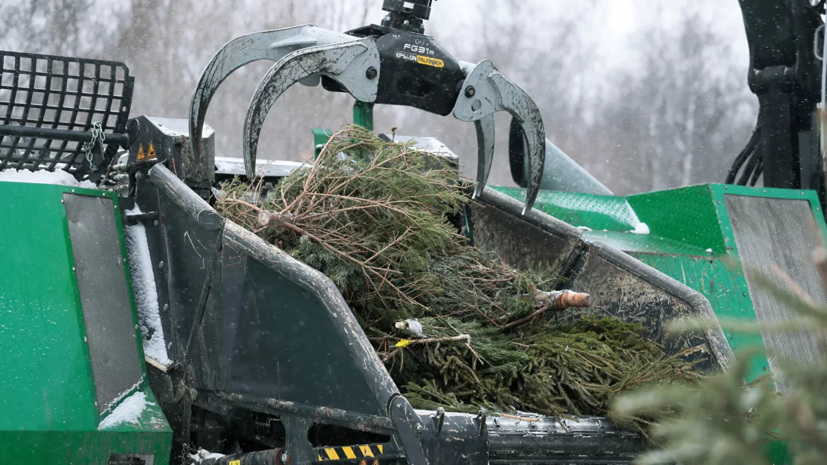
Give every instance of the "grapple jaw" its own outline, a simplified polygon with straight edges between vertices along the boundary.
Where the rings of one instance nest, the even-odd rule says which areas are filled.
[[[192,99],[189,118],[191,140],[201,140],[209,104],[222,82],[238,69],[253,62],[261,60],[278,61],[293,52],[308,47],[335,44],[358,40],[354,37],[309,25],[305,25],[290,28],[253,33],[236,38],[227,43],[213,57],[203,72]],[[201,147],[193,143],[193,150],[196,155],[200,155]],[[318,77],[315,82],[308,78],[304,83],[309,85],[318,84]]]
[[[475,195],[479,195],[487,182],[492,162],[494,134],[493,113],[501,111],[507,111],[523,130],[525,147],[529,163],[529,174],[525,208],[523,214],[532,208],[540,187],[544,168],[545,156],[545,132],[542,116],[538,107],[527,93],[500,74],[490,61],[485,60],[479,63],[468,75],[462,87],[462,91],[454,109],[454,116],[459,120],[476,122],[479,150],[478,183]]]
[[[190,113],[190,134],[194,140],[199,140],[210,100],[223,80],[238,68],[257,60],[267,59],[275,62],[258,86],[249,106],[244,128],[243,149],[246,174],[251,179],[255,177],[255,165],[262,126],[271,108],[286,90],[298,82],[315,86],[323,76],[326,90],[347,92],[360,102],[409,106],[443,115],[452,112],[457,119],[475,124],[478,146],[477,197],[487,183],[493,161],[495,141],[494,112],[507,111],[522,129],[528,162],[528,186],[524,214],[531,209],[537,196],[544,169],[545,133],[541,113],[528,94],[501,75],[491,62],[483,61],[476,65],[457,60],[429,37],[408,29],[382,26],[370,26],[342,34],[308,25],[286,29],[256,33],[241,37],[226,44],[213,58],[205,70],[194,95]],[[196,156],[201,149],[197,144],[191,144]]]
[[[258,86],[249,106],[244,128],[243,151],[246,173],[250,179],[254,178],[259,138],[263,124],[271,108],[282,94],[294,84],[311,76],[323,75],[333,79],[360,101],[371,103],[376,100],[380,65],[379,54],[374,41],[369,38],[346,43],[306,48],[287,55],[271,67]]]

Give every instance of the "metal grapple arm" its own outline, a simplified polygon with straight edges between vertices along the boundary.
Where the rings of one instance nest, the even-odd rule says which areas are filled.
[[[507,111],[520,127],[528,162],[529,180],[524,213],[532,207],[538,192],[544,168],[545,133],[541,113],[528,94],[508,80],[487,60],[475,65],[457,60],[430,37],[423,34],[422,22],[430,17],[432,0],[401,1],[385,0],[384,9],[390,13],[381,26],[372,25],[343,34],[308,25],[247,35],[230,41],[213,58],[204,71],[193,98],[190,113],[190,133],[193,141],[200,139],[210,101],[223,80],[240,67],[257,60],[270,60],[275,62],[260,83],[249,106],[245,123],[243,152],[247,177],[255,177],[255,165],[261,128],[270,110],[285,91],[297,82],[309,85],[321,84],[329,91],[350,93],[359,102],[409,106],[443,116],[453,113],[457,119],[475,124],[478,144],[478,167],[476,196],[481,193],[487,182],[494,155],[494,112]],[[201,148],[198,144],[191,144],[195,159],[199,159]]]

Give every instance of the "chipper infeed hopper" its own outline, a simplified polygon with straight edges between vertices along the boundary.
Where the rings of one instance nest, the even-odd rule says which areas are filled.
[[[605,418],[551,418],[525,413],[514,419],[491,412],[460,414],[414,410],[396,386],[332,280],[220,215],[187,184],[211,183],[210,179],[183,181],[165,166],[176,152],[158,151],[156,161],[136,161],[141,146],[181,147],[190,144],[185,131],[170,131],[182,123],[139,117],[144,137],[136,140],[127,164],[135,167],[134,208],[127,218],[128,223],[140,223],[145,229],[171,365],[161,370],[150,368],[151,383],[181,442],[191,441],[208,450],[237,443],[239,452],[209,463],[314,463],[318,462],[446,464],[525,463],[631,463],[645,443],[638,434],[620,430]],[[468,221],[473,225],[474,241],[519,267],[530,257],[558,265],[561,277],[580,279],[598,299],[595,309],[629,321],[640,321],[672,352],[695,347],[693,355],[703,368],[722,369],[731,355],[720,329],[671,339],[662,334],[662,323],[672,318],[700,316],[715,318],[708,303],[700,294],[611,247],[590,245],[581,239],[581,231],[536,210],[522,216],[523,204],[487,188],[471,205]],[[210,139],[202,139],[202,146],[212,146]],[[264,180],[277,181],[278,173]]]

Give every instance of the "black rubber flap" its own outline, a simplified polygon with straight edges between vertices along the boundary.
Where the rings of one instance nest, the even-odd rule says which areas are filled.
[[[102,412],[139,382],[143,374],[140,362],[135,333],[135,327],[126,279],[120,240],[115,219],[116,212],[112,200],[104,197],[85,196],[66,193],[64,200],[85,324],[97,396],[98,410]]]

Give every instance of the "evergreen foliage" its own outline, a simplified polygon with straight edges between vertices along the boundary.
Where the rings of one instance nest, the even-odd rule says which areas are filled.
[[[744,382],[750,362],[758,354],[758,350],[747,350],[737,354],[735,363],[726,372],[706,378],[693,387],[675,385],[642,389],[619,396],[613,403],[613,415],[622,420],[633,416],[656,414],[668,409],[679,414],[655,424],[650,431],[662,444],[662,449],[645,455],[639,462],[645,464],[680,463],[684,465],[813,465],[827,463],[827,397],[823,394],[827,381],[827,358],[814,365],[804,365],[791,360],[779,360],[780,370],[746,384]],[[803,331],[818,335],[827,342],[827,308],[821,308],[786,275],[782,275],[786,288],[763,276],[760,281],[781,303],[799,315],[800,319],[775,327],[764,327],[763,331],[794,332]],[[780,376],[792,387],[792,393],[782,396],[776,392],[773,381]],[[818,267],[827,290],[827,255],[822,249],[818,254]],[[744,332],[759,332],[759,326],[722,322],[724,326]],[[693,325],[673,328],[676,331],[702,328],[705,322],[697,322]]]
[[[641,336],[644,328],[611,319],[587,319],[563,325],[541,317],[552,310],[532,298],[537,289],[554,288],[559,282],[552,270],[520,271],[509,267],[491,254],[469,246],[451,222],[468,202],[468,190],[449,159],[418,151],[410,145],[389,143],[361,128],[350,127],[334,135],[317,160],[306,169],[297,170],[269,191],[237,182],[225,185],[215,207],[224,215],[330,277],[339,288],[397,384],[416,408],[443,408],[456,411],[478,411],[481,406],[497,411],[526,410],[549,415],[606,413],[606,402],[619,392],[642,384],[694,380],[696,376],[681,358],[667,356],[658,344]],[[407,320],[418,320],[424,333],[416,337],[404,328]]]

